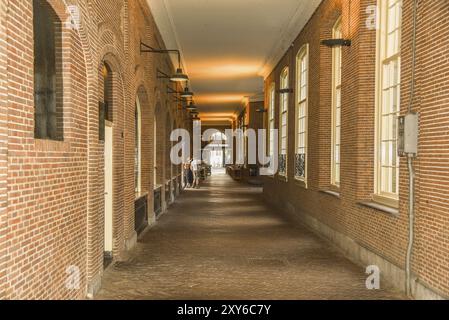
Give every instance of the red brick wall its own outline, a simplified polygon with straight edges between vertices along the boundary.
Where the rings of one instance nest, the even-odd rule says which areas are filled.
[[[20,0],[0,3],[0,83],[0,96],[8,98],[0,101],[0,189],[4,188],[0,202],[0,298],[47,299],[85,298],[87,292],[97,290],[103,269],[104,207],[104,148],[98,137],[98,104],[103,98],[103,87],[100,69],[105,61],[112,67],[113,75],[114,195],[114,257],[119,261],[135,240],[134,223],[134,141],[135,133],[134,116],[135,100],[138,92],[142,108],[142,190],[149,193],[149,207],[152,208],[153,172],[153,123],[156,105],[160,102],[159,117],[187,126],[188,118],[184,112],[179,112],[166,94],[166,82],[156,79],[156,68],[171,74],[174,70],[168,55],[139,54],[140,39],[155,47],[165,47],[145,1],[125,1],[111,0],[94,2],[52,0],[48,1],[64,22],[67,17],[66,4],[77,4],[81,12],[80,30],[64,30],[62,44],[63,76],[64,142],[34,140],[33,55],[33,36],[32,1]],[[79,267],[81,274],[81,289],[72,291],[65,288],[66,270],[71,265]],[[166,136],[165,121],[160,121],[160,131]],[[161,180],[169,179],[168,172],[161,171]],[[165,149],[166,141],[161,138],[158,145]],[[168,160],[165,156],[160,167],[164,168]]]
[[[6,288],[7,246],[7,239],[6,235],[7,229],[7,185],[6,181],[7,173],[7,119],[7,88],[6,63],[7,59],[6,54],[6,2],[2,1],[0,4],[0,182],[0,263],[0,297],[4,297]]]
[[[404,270],[408,231],[408,177],[406,160],[401,159],[400,215],[396,216],[358,205],[359,202],[371,199],[374,188],[375,81],[376,71],[376,30],[367,28],[365,23],[369,17],[367,6],[376,4],[375,0],[342,1],[338,0],[325,0],[301,32],[291,48],[266,80],[266,91],[274,80],[278,89],[280,72],[287,64],[290,68],[290,87],[295,88],[295,55],[304,43],[309,43],[310,66],[309,101],[308,188],[301,187],[293,177],[295,145],[295,95],[291,95],[289,110],[289,178],[287,182],[279,178],[266,178],[265,192],[269,201],[280,208],[316,218],[322,223],[351,238],[357,243]],[[448,74],[447,65],[448,53],[444,38],[448,30],[447,16],[449,7],[446,1],[439,0],[430,2],[420,1],[419,15],[417,96],[413,110],[421,112],[420,143],[420,156],[415,162],[417,169],[417,225],[416,248],[413,261],[413,270],[421,283],[442,295],[449,295],[448,245],[449,207],[448,189],[448,134],[447,130]],[[331,50],[320,45],[320,41],[330,37],[332,28],[341,12],[343,36],[352,40],[352,47],[343,49],[342,110],[342,173],[340,191],[340,199],[319,191],[334,189],[330,186],[331,144],[331,89],[332,59]],[[412,1],[404,1],[403,15],[402,96],[401,110],[406,111],[410,93]],[[276,98],[276,125],[279,126],[279,94]]]
[[[447,296],[449,295],[449,121],[449,52],[447,42],[449,30],[449,2],[442,0],[435,1],[419,1],[417,41],[417,67],[416,84],[417,94],[412,108],[420,114],[419,156],[415,162],[417,173],[417,186],[416,249],[413,262],[414,272],[418,274],[420,282],[436,289]],[[407,108],[409,100],[411,72],[412,42],[411,34],[412,22],[412,10],[411,3],[406,0],[404,12],[403,48],[409,48],[403,52],[403,64],[405,68],[402,76],[404,80],[403,93],[403,111]],[[405,196],[400,211],[406,213],[406,193],[408,189],[407,175],[403,174],[401,190]]]

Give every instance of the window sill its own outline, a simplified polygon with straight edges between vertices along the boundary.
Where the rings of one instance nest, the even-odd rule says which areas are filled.
[[[387,206],[373,201],[368,201],[364,202],[358,202],[359,205],[373,209],[386,213],[395,217],[398,217],[399,215],[399,211],[398,209]]]
[[[306,189],[308,188],[307,183],[303,180],[301,180],[297,178],[295,178],[295,184],[300,187]]]
[[[384,196],[374,194],[372,197],[372,201],[375,203],[380,204],[380,205],[396,209],[400,208],[399,207],[399,201],[396,199],[391,198]]]
[[[341,199],[341,195],[340,192],[338,192],[330,190],[320,190],[320,194],[321,193],[328,195],[329,195],[338,199]]]
[[[278,179],[283,182],[288,182],[288,180],[287,176],[282,175],[278,175]]]
[[[148,196],[148,192],[135,192],[135,201],[139,200],[140,199]]]

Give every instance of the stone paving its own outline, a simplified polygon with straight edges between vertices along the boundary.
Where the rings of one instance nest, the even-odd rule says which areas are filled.
[[[96,299],[137,299],[141,300],[180,299],[194,300],[215,299],[231,300],[236,299],[264,300],[283,299],[291,300],[330,299],[402,299],[401,295],[388,288],[386,284],[382,282],[382,290],[374,291],[365,289],[365,268],[353,264],[327,243],[300,225],[296,224],[264,204],[261,197],[261,189],[250,187],[233,181],[225,175],[211,177],[199,190],[187,190],[153,228],[142,237],[128,261],[116,263],[106,270],[102,288]]]

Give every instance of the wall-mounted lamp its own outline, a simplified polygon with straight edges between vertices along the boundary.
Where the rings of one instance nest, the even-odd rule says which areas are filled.
[[[282,94],[293,93],[293,89],[289,88],[284,88],[286,89],[282,89],[278,90],[278,93]]]
[[[195,102],[191,102],[186,108],[186,110],[193,112],[197,110],[197,106],[193,103]]]
[[[178,68],[175,74],[170,77],[170,81],[175,82],[185,82],[189,80],[189,79],[188,75],[184,74],[182,68]]]
[[[185,102],[192,98],[194,94],[193,92],[192,92],[186,87],[184,91],[183,92],[179,92],[169,86],[167,86],[167,94],[174,94],[175,96],[175,100],[178,101]],[[178,98],[178,95],[180,95],[180,98]]]
[[[169,76],[166,74],[158,70],[158,78],[167,78],[174,82],[184,82],[188,81],[189,77],[185,74],[183,72],[181,64],[181,55],[179,50],[174,50],[156,49],[142,42],[140,44],[140,52],[143,53],[157,53],[161,54],[166,53],[176,53],[178,56],[178,67],[175,74]],[[163,76],[159,76],[159,73],[163,74],[161,75]]]
[[[345,39],[329,39],[321,41],[322,46],[323,45],[331,48],[335,47],[344,46],[350,47],[351,45],[351,40]]]
[[[194,94],[194,93],[189,90],[189,87],[186,86],[183,92],[179,95],[182,97],[180,98],[189,99],[193,98]]]
[[[189,79],[187,75],[178,72],[182,72],[182,70],[180,69],[178,69],[177,73],[172,75],[169,75],[158,69],[157,72],[157,78],[160,79],[168,79],[173,82],[187,82]]]

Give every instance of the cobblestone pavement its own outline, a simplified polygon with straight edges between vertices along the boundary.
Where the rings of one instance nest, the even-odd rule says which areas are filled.
[[[153,228],[142,237],[128,261],[116,263],[105,272],[103,286],[96,299],[200,299],[269,299],[402,299],[401,295],[391,290],[382,282],[382,290],[374,291],[365,289],[365,268],[353,264],[328,244],[301,226],[293,223],[279,213],[264,205],[259,189],[236,183],[225,175],[211,177],[199,190],[186,191]]]

